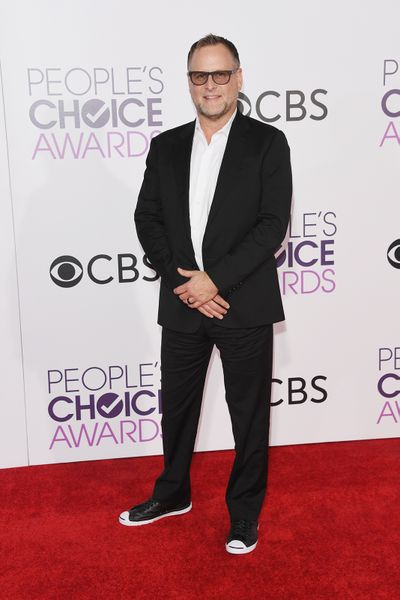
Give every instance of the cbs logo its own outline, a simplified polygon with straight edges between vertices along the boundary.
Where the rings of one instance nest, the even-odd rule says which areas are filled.
[[[387,257],[389,264],[395,268],[400,269],[400,239],[398,239],[393,242],[390,245],[387,251]]]
[[[319,121],[325,119],[328,113],[327,106],[317,96],[327,95],[327,90],[321,89],[316,89],[311,92],[309,100],[306,97],[305,93],[300,90],[287,90],[284,95],[272,90],[265,91],[258,96],[254,106],[257,117],[263,122],[270,123],[277,121],[282,118],[281,112],[284,112],[284,117],[286,121],[301,121],[309,114],[310,119]],[[238,108],[245,116],[250,116],[252,111],[252,104],[250,98],[240,91],[238,101]],[[311,112],[317,107],[317,113]]]
[[[126,283],[133,282],[139,279],[140,275],[138,261],[135,255],[128,253],[122,253],[117,255],[114,260],[112,256],[105,254],[99,254],[91,258],[88,262],[86,268],[87,275],[92,282],[102,285],[111,283],[115,279],[120,283]],[[70,288],[75,286],[82,280],[85,270],[83,265],[79,260],[72,256],[68,255],[64,255],[55,259],[50,266],[50,276],[52,281],[58,286],[64,288]],[[146,281],[156,281],[160,276],[157,274],[145,254],[143,257],[143,265],[153,272],[151,276],[145,275],[141,278]],[[108,269],[107,263],[111,263]],[[104,271],[108,271],[107,275]],[[114,271],[114,275],[110,273]]]

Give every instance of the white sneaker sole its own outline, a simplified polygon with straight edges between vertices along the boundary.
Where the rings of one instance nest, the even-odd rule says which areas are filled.
[[[236,540],[232,540],[232,541],[225,545],[226,551],[231,554],[246,554],[251,552],[256,548],[257,544],[257,541],[256,543],[252,545],[247,547],[243,542]]]
[[[182,515],[188,512],[192,509],[192,503],[184,509],[172,511],[154,518],[146,520],[140,521],[129,521],[129,511],[125,511],[120,514],[119,519],[119,523],[126,526],[139,526],[149,524],[164,518],[166,517]]]

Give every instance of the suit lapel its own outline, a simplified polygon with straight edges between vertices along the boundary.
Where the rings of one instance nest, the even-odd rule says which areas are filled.
[[[248,126],[246,120],[238,110],[232,124],[226,146],[217,181],[214,195],[210,210],[206,229],[204,237],[205,237],[208,229],[224,200],[229,195],[229,191],[234,184],[234,175],[238,170],[246,151],[245,139]]]
[[[196,264],[191,237],[189,202],[190,168],[191,156],[195,124],[195,120],[184,126],[175,140],[174,149],[172,159],[174,170],[177,193],[178,213],[183,216],[185,236],[187,243],[187,249],[194,265]]]
[[[190,170],[191,153],[194,133],[195,120],[192,122],[187,124],[181,131],[176,141],[175,150],[173,158],[178,195],[184,195],[188,207],[189,192]]]

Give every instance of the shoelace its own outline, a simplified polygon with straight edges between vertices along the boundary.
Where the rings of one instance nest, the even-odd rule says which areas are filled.
[[[151,509],[155,504],[159,504],[155,501],[156,500],[150,499],[144,503],[143,504],[143,509],[146,510]]]
[[[143,503],[135,506],[130,509],[133,510],[139,508],[143,511],[146,511],[152,508],[157,502],[151,498]]]

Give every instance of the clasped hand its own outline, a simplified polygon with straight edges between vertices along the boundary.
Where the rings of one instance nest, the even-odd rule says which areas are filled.
[[[187,282],[175,288],[174,293],[186,304],[192,309],[196,309],[206,316],[211,318],[215,316],[221,320],[226,313],[230,306],[218,293],[218,289],[206,272],[197,270],[186,270],[178,268],[179,275],[189,278]]]

